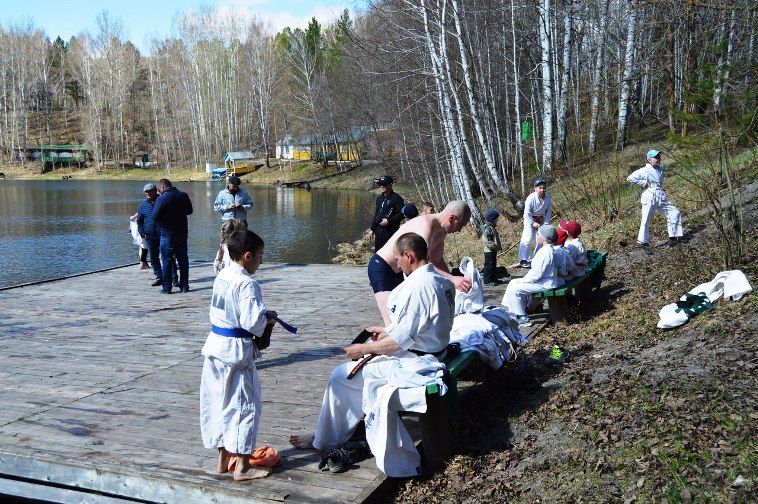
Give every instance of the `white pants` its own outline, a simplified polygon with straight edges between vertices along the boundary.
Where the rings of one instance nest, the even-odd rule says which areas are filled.
[[[534,227],[525,223],[519,245],[518,257],[520,261],[530,261],[533,256],[539,248],[539,246],[535,240],[536,230]],[[534,250],[530,254],[531,245],[534,240],[535,242]]]
[[[641,223],[637,239],[638,243],[649,244],[649,224],[655,209],[663,214],[667,222],[667,228],[669,237],[681,237],[683,234],[680,211],[672,204],[668,200],[665,193],[657,193],[645,191],[641,200]]]
[[[201,430],[204,446],[209,449],[223,447],[231,453],[251,454],[255,447],[262,408],[260,383],[254,361],[250,360],[233,366],[212,357],[206,357],[203,368],[200,392],[200,410]]]
[[[526,315],[526,308],[531,300],[531,294],[542,291],[549,287],[531,282],[525,282],[521,277],[510,281],[507,287],[501,304],[505,306],[509,313],[516,315]]]
[[[313,444],[315,448],[322,449],[338,448],[348,441],[363,416],[362,400],[364,383],[362,371],[355,375],[351,380],[346,379],[349,373],[359,361],[343,363],[334,369],[329,379],[323,398],[322,405],[317,422]]]

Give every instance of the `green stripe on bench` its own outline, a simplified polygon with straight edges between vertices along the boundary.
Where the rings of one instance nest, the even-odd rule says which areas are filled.
[[[587,271],[585,275],[581,277],[572,280],[563,286],[555,289],[550,289],[533,294],[534,298],[562,297],[571,293],[574,287],[591,277],[594,272],[605,263],[607,253],[602,253],[596,250],[588,250],[588,258]]]
[[[453,379],[457,379],[457,376],[474,361],[478,358],[478,354],[474,351],[469,351],[465,352],[462,352],[451,358],[446,358],[442,361],[446,366],[448,373]],[[426,392],[427,395],[435,395],[439,394],[439,387],[436,383],[427,385]]]

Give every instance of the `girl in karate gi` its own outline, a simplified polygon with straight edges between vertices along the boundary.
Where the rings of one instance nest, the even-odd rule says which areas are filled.
[[[532,240],[535,240],[535,234],[538,228],[543,224],[548,224],[552,216],[551,197],[546,191],[546,181],[541,178],[534,181],[534,192],[527,197],[524,204],[524,226],[519,246],[519,259],[521,268],[529,268],[532,255],[530,252]],[[534,254],[540,246],[539,241],[535,241]]]
[[[532,261],[530,270],[523,278],[511,280],[508,285],[501,304],[515,317],[520,326],[530,326],[531,322],[526,313],[526,309],[533,293],[557,287],[558,283],[556,272],[556,262],[552,245],[557,242],[558,237],[555,227],[548,225],[539,226],[536,238],[539,248]],[[545,243],[550,246],[541,247]]]
[[[262,261],[264,241],[250,230],[241,230],[230,234],[227,244],[232,263],[220,271],[214,282],[210,311],[211,328],[201,353],[205,356],[200,389],[200,414],[202,438],[205,447],[218,449],[217,473],[225,473],[233,469],[234,480],[241,481],[266,477],[271,470],[253,468],[248,461],[255,447],[262,407],[260,383],[254,360],[260,355],[253,338],[262,336],[267,325],[273,325],[276,312],[266,310],[259,285],[252,277]]]
[[[644,188],[641,197],[641,223],[637,239],[638,243],[644,247],[649,246],[649,224],[654,211],[657,210],[663,214],[666,220],[670,246],[675,246],[683,235],[680,211],[669,201],[662,187],[665,174],[664,168],[661,164],[661,151],[653,149],[647,152],[647,164],[629,175],[626,181]]]
[[[213,263],[214,272],[217,273],[232,262],[228,252],[228,248],[226,244],[228,238],[234,231],[247,229],[246,221],[239,219],[230,219],[222,223],[220,238],[220,245]]]

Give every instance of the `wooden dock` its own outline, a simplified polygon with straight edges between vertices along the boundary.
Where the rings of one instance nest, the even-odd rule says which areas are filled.
[[[283,464],[268,478],[239,485],[227,475],[215,475],[215,451],[203,449],[199,428],[199,383],[203,360],[200,351],[208,332],[208,309],[213,277],[209,263],[194,263],[190,270],[191,293],[166,296],[150,286],[152,275],[133,266],[0,292],[0,493],[59,502],[273,502],[363,502],[385,479],[370,458],[358,468],[339,475],[319,471],[317,453],[292,450],[286,441],[289,433],[313,431],[327,378],[336,365],[346,360],[340,350],[365,326],[380,321],[364,268],[327,265],[264,264],[256,275],[267,305],[300,330],[293,336],[278,328],[258,367],[262,383],[264,412],[257,444],[272,446],[282,454]],[[505,286],[487,295],[489,303],[498,303]]]

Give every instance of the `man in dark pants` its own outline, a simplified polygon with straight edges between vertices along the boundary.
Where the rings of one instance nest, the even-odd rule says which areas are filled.
[[[173,262],[172,258],[175,256],[178,263],[180,292],[189,292],[188,273],[188,249],[187,245],[188,227],[187,215],[192,214],[193,210],[191,202],[188,195],[174,187],[168,179],[160,179],[159,184],[160,195],[156,200],[153,217],[160,234],[160,251],[162,263],[162,293],[171,294]]]
[[[394,181],[392,177],[386,175],[374,181],[382,190],[376,201],[376,208],[372,224],[370,229],[375,241],[375,251],[377,251],[387,242],[398,229],[404,217],[401,211],[404,205],[403,198],[393,191],[392,185]]]
[[[155,276],[152,286],[162,285],[162,274],[159,250],[159,236],[153,219],[153,215],[155,204],[158,194],[157,188],[154,183],[149,183],[144,186],[145,200],[143,200],[137,211],[137,224],[139,233],[145,241],[149,252],[151,265]]]

